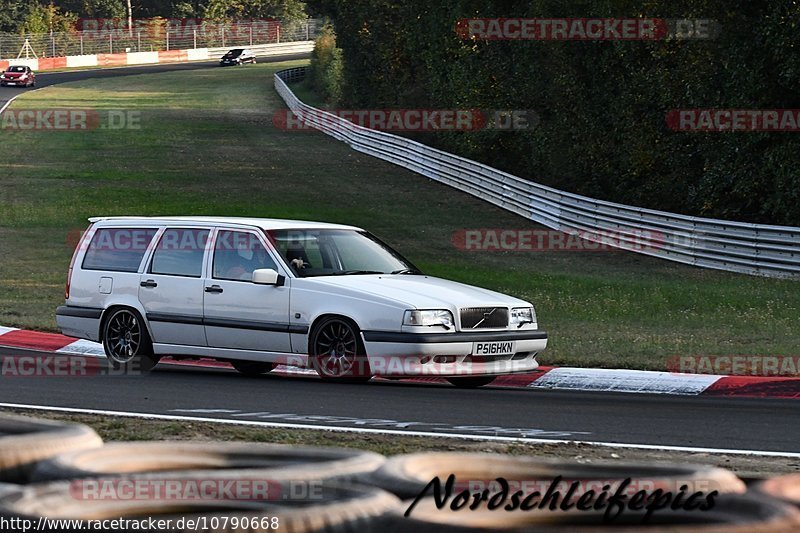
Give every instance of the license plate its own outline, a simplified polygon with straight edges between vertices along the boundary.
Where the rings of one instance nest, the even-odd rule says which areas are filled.
[[[494,341],[492,342],[474,342],[473,345],[472,354],[476,356],[507,355],[515,354],[515,341]]]
[[[7,85],[16,85],[16,82],[6,82]]]

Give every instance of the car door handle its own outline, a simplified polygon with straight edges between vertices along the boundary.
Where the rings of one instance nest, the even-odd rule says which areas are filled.
[[[153,288],[157,287],[157,283],[153,280],[148,280],[140,282],[140,286],[142,287]]]
[[[223,291],[222,287],[218,285],[211,285],[213,286],[205,287],[205,292],[212,293],[222,293]]]

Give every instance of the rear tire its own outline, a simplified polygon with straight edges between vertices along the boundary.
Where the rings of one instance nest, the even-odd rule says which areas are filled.
[[[472,377],[460,377],[446,378],[450,383],[456,387],[461,388],[477,388],[492,383],[496,378],[496,376],[476,376]]]
[[[110,365],[113,369],[133,373],[137,372],[148,373],[158,362],[160,358],[154,355],[152,343],[145,325],[138,312],[127,308],[118,308],[111,311],[104,323],[103,330],[103,346]]]
[[[233,360],[229,363],[239,372],[248,376],[256,376],[268,373],[276,367],[273,363],[269,363],[252,361]]]

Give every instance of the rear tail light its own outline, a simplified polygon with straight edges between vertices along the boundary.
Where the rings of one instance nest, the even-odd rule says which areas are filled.
[[[65,293],[65,300],[69,300],[70,296],[70,292],[71,280],[73,272],[74,264],[79,252],[83,247],[86,241],[92,227],[92,224],[90,224],[81,236],[76,247],[74,251],[69,265],[68,274],[66,282]]]

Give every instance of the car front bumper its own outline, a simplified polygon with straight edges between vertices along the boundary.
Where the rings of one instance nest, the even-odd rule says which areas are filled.
[[[485,375],[498,375],[531,372],[540,366],[534,357],[547,346],[547,333],[540,330],[437,333],[428,334],[369,331],[363,332],[364,342],[371,370],[375,375],[388,376],[414,376],[447,377]],[[480,356],[474,354],[475,342],[503,342],[514,341],[514,353],[495,355]]]

